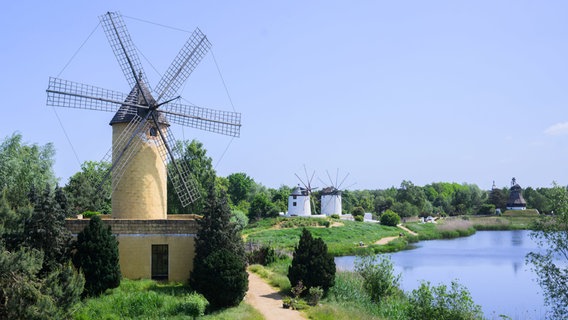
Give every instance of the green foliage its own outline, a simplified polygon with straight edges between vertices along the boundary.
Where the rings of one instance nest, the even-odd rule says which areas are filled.
[[[336,220],[340,219],[340,215],[338,214],[333,214],[330,216],[332,219],[336,219]]]
[[[379,303],[385,298],[394,294],[399,290],[400,275],[395,275],[394,270],[394,265],[388,256],[371,255],[367,256],[358,256],[355,262],[355,270],[363,279],[363,286],[372,301]]]
[[[203,195],[207,194],[209,186],[215,185],[216,179],[216,173],[213,167],[212,160],[207,154],[207,152],[202,143],[196,140],[189,141],[178,141],[175,147],[179,152],[183,156],[175,161],[184,162],[191,170],[192,177],[200,194]],[[175,214],[183,214],[187,213],[202,214],[205,204],[205,197],[200,198],[186,207],[183,207],[173,186],[168,178],[168,196],[167,194],[168,213]]]
[[[105,177],[110,167],[110,163],[104,162],[86,161],[81,166],[81,171],[74,174],[69,180],[67,184],[64,188],[65,193],[69,198],[69,205],[72,216],[85,211],[91,211],[109,214],[111,210],[111,205],[110,198],[104,195],[110,195],[111,189],[111,182],[109,177]]]
[[[184,302],[178,306],[177,310],[181,313],[186,314],[196,319],[196,318],[204,315],[206,309],[209,304],[207,300],[202,294],[193,293],[184,297]]]
[[[41,188],[47,185],[55,186],[56,180],[52,167],[54,162],[55,150],[51,143],[41,146],[34,144],[27,144],[23,143],[21,134],[15,133],[12,136],[6,137],[0,145],[0,191],[5,193],[8,203],[14,208],[23,207],[28,204],[28,195],[33,187]]]
[[[94,216],[99,215],[102,213],[95,211],[86,211],[82,213],[84,219],[85,218],[92,218]]]
[[[242,173],[233,173],[227,177],[229,181],[228,192],[232,204],[237,204],[241,201],[250,199],[248,197],[251,192],[255,184],[253,179],[246,174],[241,172]]]
[[[233,209],[232,214],[230,221],[236,225],[238,227],[239,231],[241,231],[246,228],[249,222],[249,220],[247,216],[244,212],[238,210],[234,210]]]
[[[247,254],[247,260],[248,264],[259,264],[265,266],[272,263],[276,261],[277,257],[275,252],[273,248],[267,245],[264,245],[259,248],[252,251]]]
[[[352,218],[354,218],[354,221],[361,222],[365,221],[364,220],[364,216],[360,215],[356,215]]]
[[[400,222],[400,216],[396,213],[393,211],[389,209],[382,214],[380,218],[380,223],[384,225],[396,227]]]
[[[293,254],[293,259],[291,265],[288,270],[288,276],[290,283],[294,285],[302,281],[307,288],[316,287],[321,287],[326,293],[334,284],[336,267],[333,257],[328,253],[326,243],[320,238],[313,238],[311,232],[304,228],[298,244]]]
[[[309,289],[309,299],[308,304],[312,306],[316,306],[319,302],[323,295],[323,289],[319,287],[313,287]]]
[[[238,305],[243,298],[248,288],[248,276],[246,272],[246,259],[243,242],[240,236],[240,231],[230,220],[231,214],[226,195],[222,190],[219,196],[211,185],[204,211],[204,217],[198,221],[199,227],[195,247],[194,268],[190,276],[190,286],[205,296],[213,308],[218,308]]]
[[[257,220],[261,218],[274,217],[278,216],[278,212],[274,205],[270,201],[266,193],[257,193],[254,197],[250,205],[249,213],[248,217],[252,220]]]
[[[85,277],[85,289],[83,294],[86,296],[95,296],[100,294],[111,288],[116,288],[120,283],[121,274],[120,273],[118,247],[118,243],[109,226],[105,227],[98,215],[91,218],[85,229],[79,233],[76,243],[74,245],[75,253],[73,257],[73,262],[76,267],[82,271]]]
[[[358,206],[353,209],[352,214],[355,217],[360,216],[364,216],[365,211],[363,207]]]
[[[482,215],[490,215],[495,214],[496,209],[495,205],[491,204],[483,204],[480,208],[477,214]]]
[[[468,290],[463,286],[453,281],[449,290],[446,285],[440,285],[436,287],[431,287],[429,282],[423,282],[418,289],[413,290],[409,297],[411,306],[408,310],[408,319],[413,320],[458,320],[481,319],[484,317],[480,306],[474,303]]]
[[[533,226],[534,230],[530,235],[538,244],[539,250],[528,254],[526,258],[527,262],[531,264],[533,269],[538,277],[537,281],[543,290],[546,304],[551,307],[553,319],[563,319],[568,317],[568,257],[568,191],[566,188],[553,183],[553,187],[550,192],[551,202],[551,208],[554,212],[555,216],[547,216],[535,221]]]

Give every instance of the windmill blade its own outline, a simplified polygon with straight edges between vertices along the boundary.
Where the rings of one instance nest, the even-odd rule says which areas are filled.
[[[120,106],[124,104],[127,97],[124,93],[109,90],[97,87],[56,78],[50,77],[47,91],[47,105],[52,106],[94,110],[112,112],[116,112]]]
[[[348,177],[350,173],[347,173],[345,177],[343,179],[339,184],[339,185],[337,186],[338,190]]]
[[[113,146],[105,155],[102,160],[112,164],[100,181],[95,181],[96,185],[101,186],[110,176],[111,180],[111,191],[114,191],[118,185],[131,159],[141,150],[140,146],[143,140],[140,136],[140,134],[148,131],[151,126],[147,119],[134,115],[132,119],[118,137],[113,144]]]
[[[137,77],[142,76],[142,80],[145,84],[149,85],[141,64],[135,47],[121,15],[117,12],[108,12],[99,17],[101,23],[110,45],[127,80],[131,89],[135,86],[139,86]]]
[[[326,175],[327,173],[328,178],[330,181],[331,185],[329,186],[334,187],[335,187],[335,186],[332,179],[331,178],[331,177],[328,170],[326,170]]]
[[[305,190],[309,190],[308,185],[305,183],[304,182],[300,177],[298,174],[294,173],[295,175],[302,184],[307,189]]]
[[[175,139],[169,127],[161,128],[157,120],[157,116],[152,111],[152,118],[161,138],[161,143],[158,143],[158,151],[167,168],[168,173],[168,177],[172,183],[180,201],[183,207],[185,207],[200,198],[199,190],[191,174],[190,168],[186,162],[182,160],[181,152],[175,143]]]
[[[191,105],[185,105],[173,103],[169,103],[160,108],[160,111],[168,114],[168,119],[170,122],[202,130],[226,135],[234,137],[240,137],[241,119],[241,114],[236,112],[223,111],[199,107]]]
[[[156,101],[160,101],[174,97],[177,93],[182,84],[183,84],[209,50],[212,45],[198,27],[192,34],[180,51],[158,84],[155,91],[158,95]]]

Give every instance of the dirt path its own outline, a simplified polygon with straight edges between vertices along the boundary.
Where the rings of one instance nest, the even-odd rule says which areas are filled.
[[[381,245],[385,245],[398,238],[400,237],[398,236],[394,236],[390,237],[386,237],[382,238],[375,242],[375,244]],[[397,225],[397,227],[411,234],[412,235],[417,236],[418,234],[405,227],[402,225]]]
[[[259,311],[264,316],[266,320],[279,320],[283,319],[290,320],[305,320],[306,318],[302,316],[300,312],[293,310],[282,308],[282,297],[276,290],[271,287],[261,278],[257,275],[249,271],[249,288],[245,298],[245,301]]]

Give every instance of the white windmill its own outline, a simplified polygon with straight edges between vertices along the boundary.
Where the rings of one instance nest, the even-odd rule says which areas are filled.
[[[312,178],[308,177],[307,172],[304,165],[304,170],[306,174],[307,184],[296,174],[296,176],[304,187],[298,186],[292,190],[288,200],[288,215],[291,216],[308,216],[308,217],[312,215],[311,206],[311,192],[317,188],[311,188],[311,182],[315,174],[315,171],[311,177]]]
[[[323,215],[330,216],[334,214],[341,215],[342,213],[342,191],[339,189],[343,184],[349,175],[348,172],[339,184],[338,183],[339,170],[337,170],[335,180],[335,184],[327,170],[326,170],[327,175],[330,181],[330,185],[322,189],[321,194],[321,214]]]

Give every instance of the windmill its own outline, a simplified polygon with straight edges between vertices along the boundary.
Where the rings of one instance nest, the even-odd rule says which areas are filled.
[[[311,216],[312,212],[311,208],[313,205],[315,213],[315,205],[311,196],[312,191],[317,189],[317,187],[312,187],[311,183],[315,175],[315,171],[310,178],[307,173],[306,167],[304,165],[304,170],[306,177],[306,184],[296,173],[295,175],[299,180],[304,187],[302,187],[299,185],[293,190],[289,197],[288,206],[288,215],[293,216]]]
[[[51,77],[47,90],[47,105],[52,106],[85,109],[112,112],[116,113],[109,124],[113,127],[112,148],[104,159],[112,159],[110,168],[105,178],[110,177],[112,189],[112,213],[114,218],[137,219],[165,219],[167,212],[167,185],[166,178],[170,179],[181,203],[184,207],[198,199],[200,195],[191,174],[191,170],[185,162],[179,161],[181,152],[177,147],[170,128],[171,123],[235,137],[240,135],[240,113],[215,110],[177,103],[177,92],[211,47],[207,38],[198,28],[193,32],[155,88],[151,90],[134,45],[120,14],[115,12],[108,12],[99,17],[106,36],[131,89],[129,94],[113,91],[92,86]]]
[[[335,214],[342,215],[342,192],[340,189],[343,184],[346,180],[349,175],[349,173],[346,174],[342,180],[338,184],[339,173],[339,169],[337,169],[335,181],[330,177],[329,171],[325,171],[330,182],[329,186],[322,189],[321,194],[321,213],[328,216]],[[320,182],[324,183],[320,178]]]

